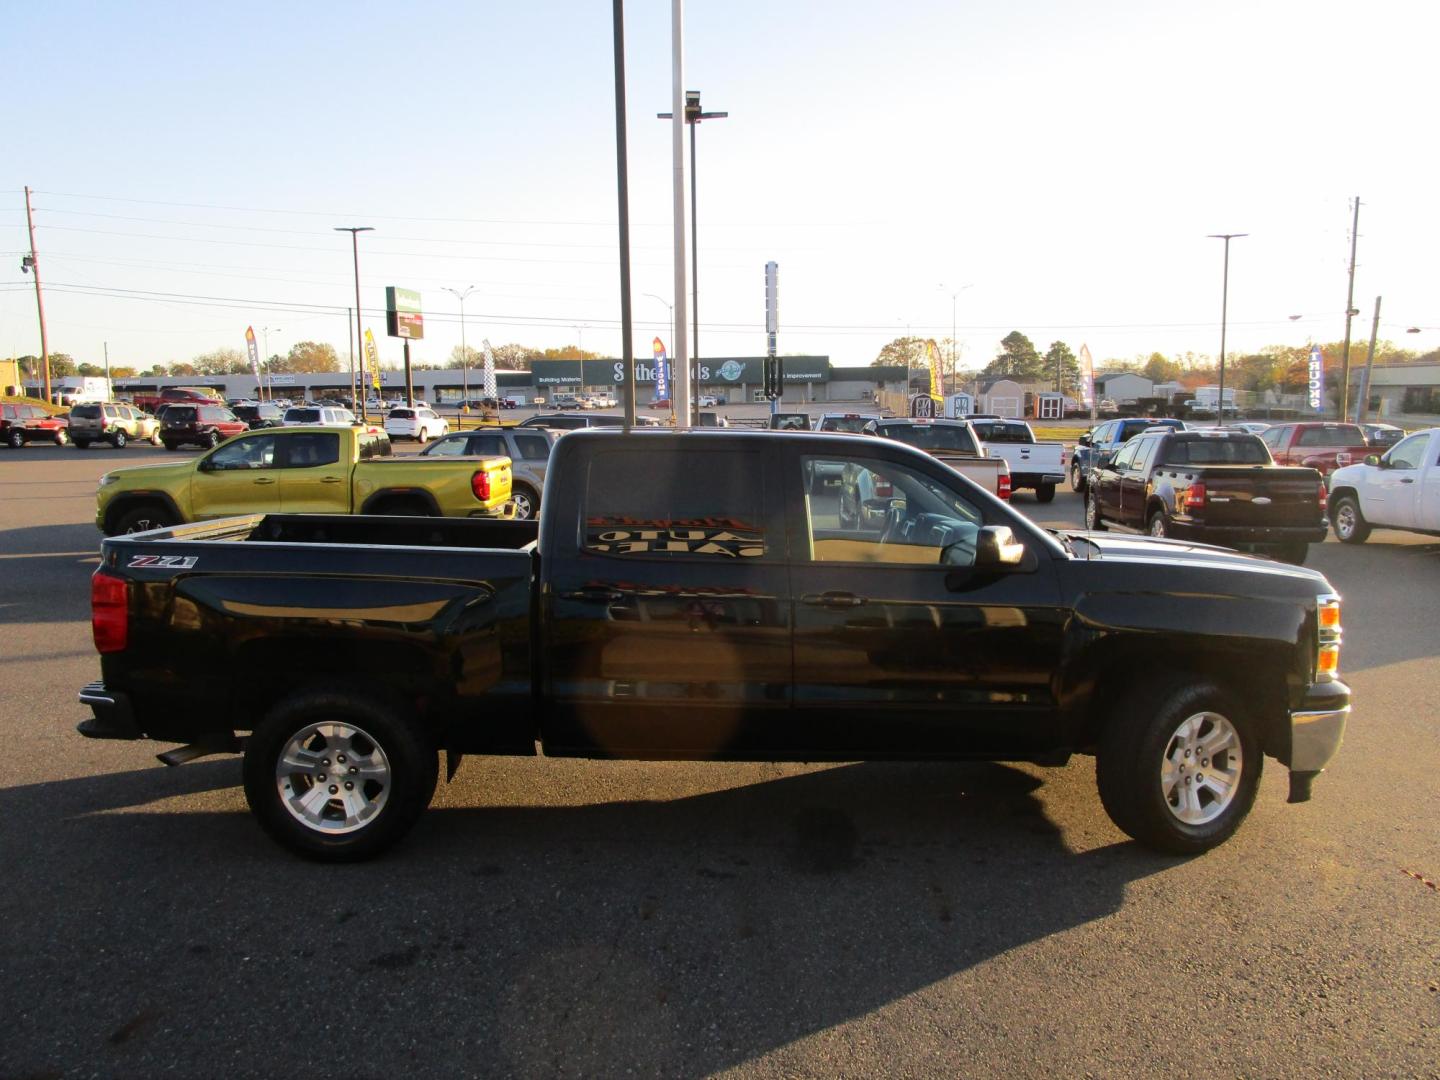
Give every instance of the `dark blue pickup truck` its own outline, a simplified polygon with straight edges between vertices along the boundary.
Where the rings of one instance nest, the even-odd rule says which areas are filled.
[[[106,539],[91,594],[101,678],[80,692],[93,714],[79,729],[92,738],[146,738],[185,744],[161,756],[168,764],[215,752],[242,752],[245,795],[263,827],[284,845],[311,857],[335,860],[369,857],[405,834],[432,798],[442,750],[451,776],[465,754],[745,760],[978,759],[1063,764],[1074,754],[1096,754],[1100,798],[1119,828],[1158,850],[1197,854],[1229,838],[1251,809],[1265,755],[1289,766],[1291,801],[1301,801],[1340,744],[1351,696],[1338,675],[1340,598],[1317,572],[1174,540],[1044,531],[934,457],[896,441],[814,433],[601,430],[568,434],[555,445],[539,522],[314,515],[256,515]],[[836,489],[812,483],[817,470],[838,474]]]
[[[1152,428],[1165,428],[1176,431],[1186,430],[1185,423],[1175,418],[1123,418],[1104,422],[1080,437],[1071,459],[1070,478],[1072,489],[1083,494],[1087,488],[1090,473],[1103,455],[1114,452],[1135,435]]]

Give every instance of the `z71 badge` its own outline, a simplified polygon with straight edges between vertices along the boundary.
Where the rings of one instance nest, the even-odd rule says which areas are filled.
[[[127,566],[132,568],[185,569],[193,568],[198,561],[196,556],[162,555],[133,555]]]

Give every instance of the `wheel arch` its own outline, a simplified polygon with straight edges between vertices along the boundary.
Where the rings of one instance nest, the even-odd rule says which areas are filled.
[[[405,488],[384,488],[375,492],[365,500],[360,511],[363,514],[379,514],[384,512],[382,508],[387,501],[401,501],[423,504],[427,509],[428,516],[444,516],[433,494],[423,488]]]
[[[112,535],[116,523],[120,517],[138,507],[151,504],[164,507],[179,523],[184,523],[187,519],[172,496],[166,492],[157,490],[143,490],[123,493],[114,497],[105,509],[103,532],[107,535]]]

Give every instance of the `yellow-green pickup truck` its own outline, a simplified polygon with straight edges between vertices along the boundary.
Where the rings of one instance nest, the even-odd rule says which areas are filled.
[[[116,470],[102,476],[97,493],[96,525],[107,537],[220,517],[260,513],[341,513],[462,517],[503,517],[511,497],[511,463],[509,457],[457,458],[391,457],[389,437],[377,429],[323,427],[266,428],[237,436],[192,460]]]

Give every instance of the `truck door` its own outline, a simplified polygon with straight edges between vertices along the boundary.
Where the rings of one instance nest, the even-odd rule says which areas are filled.
[[[1119,470],[1119,494],[1116,520],[1123,524],[1138,528],[1145,528],[1145,511],[1149,488],[1150,466],[1161,436],[1151,435],[1136,438],[1133,442],[1133,454],[1125,465],[1123,471]],[[1117,468],[1120,463],[1117,457]]]
[[[788,575],[779,488],[764,447],[739,448],[730,442],[680,449],[653,439],[628,437],[571,457],[562,476],[552,473],[546,543],[541,600],[543,734],[546,752],[653,757],[746,757],[771,740],[789,716],[791,671]]]
[[[198,520],[243,514],[275,512],[280,508],[279,467],[276,457],[275,436],[269,433],[258,433],[229,440],[199,460],[192,475],[190,490],[191,513]]]
[[[1433,436],[1429,433],[1421,433],[1404,438],[1385,454],[1385,468],[1369,470],[1366,488],[1371,497],[1371,505],[1363,507],[1363,512],[1375,525],[1387,525],[1399,528],[1422,528],[1422,494],[1424,490],[1425,463],[1434,457],[1429,451]]]
[[[1417,515],[1420,529],[1440,532],[1440,437],[1432,433],[1428,452],[1423,469],[1416,486],[1420,487]]]
[[[1053,744],[1055,705],[1052,676],[1059,669],[1062,621],[1057,580],[1048,550],[1031,551],[1024,569],[982,570],[973,566],[980,526],[1010,521],[975,503],[943,471],[890,461],[861,445],[852,451],[811,454],[792,448],[787,462],[795,668],[793,720],[774,744],[776,752],[810,750],[828,756],[961,756],[971,753],[1024,755]],[[837,493],[808,483],[814,470],[839,471],[844,478]]]
[[[280,485],[280,508],[286,513],[346,513],[350,512],[352,499],[349,465],[341,462],[341,445],[342,431],[328,432],[300,432],[283,434],[277,437],[281,468],[278,474]]]

